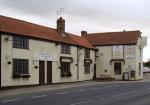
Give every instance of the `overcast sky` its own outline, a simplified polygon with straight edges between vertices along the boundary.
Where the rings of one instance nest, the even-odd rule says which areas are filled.
[[[150,58],[150,5],[150,0],[0,0],[0,15],[3,15],[28,21],[34,23],[44,25],[49,27],[56,28],[56,22],[57,18],[56,11],[60,8],[64,8],[64,11],[62,15],[65,18],[66,22],[66,31],[69,32],[80,35],[80,30],[85,30],[89,33],[102,32],[123,31],[124,29],[128,31],[129,30],[141,30],[143,36],[147,36],[148,38],[148,46],[144,48],[144,61]]]

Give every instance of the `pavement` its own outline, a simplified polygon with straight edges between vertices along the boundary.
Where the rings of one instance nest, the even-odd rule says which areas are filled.
[[[54,90],[56,90],[70,88],[77,87],[88,86],[101,84],[105,84],[120,83],[127,83],[142,82],[150,82],[149,78],[148,80],[144,79],[146,80],[134,81],[92,81],[94,80],[88,81],[84,81],[72,83],[55,84],[53,84],[40,86],[28,87],[24,88],[10,89],[4,90],[0,90],[0,99],[1,97],[14,96],[12,95],[26,94],[40,92]]]

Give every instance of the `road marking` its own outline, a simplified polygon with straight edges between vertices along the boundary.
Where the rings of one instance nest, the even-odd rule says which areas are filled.
[[[145,88],[149,90],[150,88]]]
[[[32,98],[41,98],[46,96],[48,95],[41,95],[37,96],[33,96]]]
[[[91,88],[91,90],[98,90],[102,88],[100,88]]]
[[[104,88],[109,88],[113,86],[107,86]]]
[[[7,100],[2,101],[3,103],[7,102],[11,102],[21,100],[18,98],[15,99]]]
[[[79,90],[76,92],[83,92],[88,90],[81,89],[83,90]]]
[[[55,93],[59,95],[68,94],[70,92],[62,92],[58,93]]]
[[[117,86],[122,86],[120,85],[114,85]]]
[[[132,92],[128,92],[115,95],[109,97],[111,97],[112,98],[121,96],[131,94],[136,92],[138,91],[130,91]]]
[[[69,104],[72,105],[76,105],[88,103],[92,102],[94,100],[86,100],[88,101],[77,102],[79,103]]]
[[[104,100],[105,98],[106,97],[102,97],[101,100]]]

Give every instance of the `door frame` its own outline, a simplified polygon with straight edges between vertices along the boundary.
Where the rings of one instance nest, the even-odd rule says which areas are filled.
[[[96,80],[96,64],[94,64],[94,71],[93,80]]]
[[[113,70],[114,68],[114,78],[117,80],[122,80],[122,62],[114,62],[114,63],[113,66],[114,64]],[[115,64],[120,64],[120,66],[121,74],[116,74],[115,72],[116,68],[115,70]]]
[[[0,90],[2,86],[1,85],[2,80],[1,82],[2,79],[1,78],[2,73],[1,72],[2,72],[1,69],[1,33],[0,35]]]
[[[44,85],[45,83],[45,61],[40,60],[39,63],[39,83],[40,85]],[[41,70],[40,64],[41,66],[40,62],[41,64],[43,61],[43,68],[42,69],[44,70]],[[43,72],[43,73],[40,72],[44,71]],[[41,81],[41,79],[42,79],[42,80]]]
[[[52,61],[47,61],[47,84],[51,84],[52,82]],[[49,64],[50,64],[50,65],[49,66]],[[49,69],[49,67],[50,67],[50,68]]]

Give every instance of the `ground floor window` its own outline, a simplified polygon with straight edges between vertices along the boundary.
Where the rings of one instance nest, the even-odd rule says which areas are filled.
[[[84,69],[84,73],[86,74],[90,74],[90,67],[91,63],[89,62],[85,62]]]
[[[121,68],[121,63],[114,63],[114,71],[115,75],[121,75],[121,71],[122,73]]]
[[[135,71],[131,71],[131,78],[135,78]]]
[[[14,58],[13,61],[13,74],[29,74],[29,60],[27,59],[18,59]]]
[[[71,76],[71,72],[70,67],[71,63],[69,62],[61,62],[61,76]]]
[[[141,63],[139,63],[139,75],[141,75]]]

